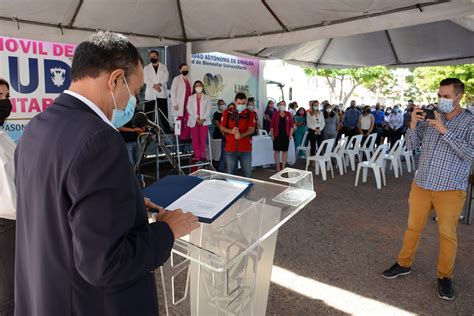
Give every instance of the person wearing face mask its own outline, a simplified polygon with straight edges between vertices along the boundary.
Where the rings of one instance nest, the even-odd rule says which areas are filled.
[[[351,137],[358,134],[357,123],[358,125],[359,117],[361,116],[361,112],[360,111],[356,109],[356,102],[357,101],[353,100],[350,103],[350,108],[345,111],[343,119],[343,126],[345,135]]]
[[[323,131],[325,127],[325,121],[324,116],[320,109],[319,103],[318,101],[314,101],[311,108],[306,115],[306,119],[308,131],[308,136],[310,144],[310,155],[313,156],[316,154],[316,142],[318,146],[324,141]]]
[[[403,131],[402,133],[403,137],[406,133],[406,132],[410,125],[411,119],[411,115],[414,109],[415,105],[413,101],[414,100],[408,100],[406,111],[403,115]]]
[[[339,122],[337,114],[334,111],[330,104],[326,104],[324,111],[324,116],[325,124],[324,131],[323,136],[324,134],[324,140],[336,138],[338,133],[338,124]]]
[[[169,73],[167,67],[159,61],[160,57],[157,50],[151,50],[149,53],[150,63],[144,67],[144,83],[146,84],[145,95],[145,111],[150,121],[160,124],[160,125],[165,133],[170,134],[171,130],[169,123],[167,93],[167,85],[169,77]],[[158,112],[158,120],[155,120],[154,114],[155,108]]]
[[[374,129],[377,134],[376,144],[378,145],[382,144],[382,139],[384,131],[384,112],[379,102],[377,102],[373,111],[372,109],[372,114],[374,117]]]
[[[295,141],[295,148],[299,147],[302,143],[303,137],[307,130],[306,117],[306,112],[304,108],[300,107],[297,112],[297,113],[294,117],[294,121],[295,131],[294,135]],[[300,152],[295,153],[301,157],[299,158],[305,158],[303,150],[300,150]]]
[[[221,129],[221,121],[223,114],[223,113],[226,109],[226,105],[224,100],[221,99],[217,102],[218,106],[218,110],[214,113],[213,118],[214,128],[213,135],[213,139],[221,139],[221,153],[217,168],[217,171],[221,172],[225,172],[225,163],[226,159],[225,154],[225,141],[226,139],[224,134]]]
[[[253,136],[257,136],[259,133],[260,126],[259,123],[258,114],[256,110],[255,103],[255,98],[253,97],[249,97],[247,101],[247,108],[248,110],[253,112],[254,113],[255,121],[255,130]]]
[[[369,106],[365,106],[363,110],[363,115],[359,117],[358,127],[359,133],[363,135],[361,144],[362,143],[363,145],[368,136],[372,133],[374,126],[374,117],[371,113],[371,110]]]
[[[15,255],[15,239],[16,199],[16,191],[14,181],[14,158],[15,144],[5,131],[0,128],[0,228],[0,315],[13,315],[14,309],[14,277]],[[0,127],[9,116],[12,110],[12,105],[9,98],[9,83],[0,77]]]
[[[401,138],[403,129],[403,114],[400,108],[400,104],[398,104],[394,106],[393,110],[388,117],[388,127],[389,125],[388,135],[390,146],[394,146],[395,142]]]
[[[435,209],[439,234],[439,253],[437,273],[438,295],[441,299],[452,300],[456,297],[452,281],[457,247],[457,225],[465,202],[469,173],[474,156],[474,114],[461,107],[460,103],[464,95],[464,85],[458,78],[448,78],[441,81],[438,91],[439,102],[438,107],[439,113],[435,111],[435,119],[424,119],[422,108],[416,107],[412,113],[410,126],[406,134],[407,148],[412,151],[421,148],[419,164],[411,189],[409,200],[408,225],[405,231],[402,248],[399,253],[397,261],[392,267],[383,272],[382,276],[386,278],[394,278],[411,273],[411,267],[422,231],[433,208]]]
[[[280,101],[278,105],[278,111],[273,114],[272,120],[271,131],[270,131],[273,143],[274,156],[276,168],[277,171],[283,170],[286,166],[288,155],[288,151],[290,140],[293,134],[293,116],[290,111],[286,111],[286,101]],[[280,153],[281,151],[282,160],[281,167],[280,164]]]
[[[72,60],[70,88],[56,98],[54,104],[32,119],[25,130],[15,152],[15,160],[17,201],[15,287],[15,316],[40,315],[158,315],[156,280],[153,271],[168,259],[175,239],[185,235],[199,226],[196,216],[179,210],[167,211],[144,197],[128,158],[126,146],[117,129],[127,123],[133,115],[136,102],[135,96],[143,86],[143,63],[138,51],[124,35],[110,32],[98,32],[77,46]],[[148,223],[147,209],[158,210],[156,222]]]
[[[192,92],[191,83],[190,85],[191,80],[189,76],[189,68],[187,64],[184,63],[179,66],[180,75],[176,76],[173,80],[171,86],[171,98],[172,106],[171,111],[174,121],[180,121],[180,140],[187,140],[191,137],[191,133],[190,129],[187,124],[189,116],[187,109],[188,99]]]
[[[192,146],[194,154],[194,160],[203,162],[207,161],[206,156],[206,149],[209,125],[212,124],[210,115],[211,113],[211,99],[204,93],[203,89],[204,87],[202,82],[198,80],[194,82],[192,95],[189,98],[187,106],[187,110],[189,114],[188,125],[191,129]]]
[[[273,113],[277,111],[274,101],[270,100],[269,100],[267,104],[267,106],[264,113],[263,127],[269,134],[270,130]]]
[[[252,155],[252,138],[255,128],[255,117],[253,111],[248,111],[246,104],[247,98],[244,93],[238,92],[235,97],[235,107],[230,107],[224,111],[221,122],[221,129],[226,136],[225,152],[226,156],[227,172],[228,173],[233,175],[240,161],[241,170],[244,177],[251,177]]]

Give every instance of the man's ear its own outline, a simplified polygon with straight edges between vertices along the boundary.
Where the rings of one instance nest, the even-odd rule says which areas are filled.
[[[116,69],[110,73],[108,81],[108,86],[110,90],[111,91],[115,91],[115,90],[120,83],[120,80],[124,80],[120,78],[123,78],[125,74],[123,69]]]

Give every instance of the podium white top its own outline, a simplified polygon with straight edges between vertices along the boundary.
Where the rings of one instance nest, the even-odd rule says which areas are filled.
[[[185,258],[217,272],[222,272],[237,263],[247,254],[254,252],[258,256],[259,246],[263,241],[274,233],[313,199],[316,197],[316,193],[307,186],[295,186],[292,180],[286,181],[291,185],[245,178],[206,170],[198,170],[191,175],[207,179],[228,179],[251,182],[253,187],[211,224],[201,223],[201,227],[188,235],[176,240],[172,251],[171,266],[179,265]],[[290,176],[295,175],[294,171],[286,174]],[[312,174],[307,172],[311,178]]]

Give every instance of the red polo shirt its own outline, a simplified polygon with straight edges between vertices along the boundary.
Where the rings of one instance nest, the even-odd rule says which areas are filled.
[[[249,111],[246,109],[238,114],[233,109],[232,111],[226,110],[223,113],[221,121],[221,125],[227,128],[232,129],[237,126],[237,120],[238,122],[238,127],[241,134],[246,132],[251,127],[255,127],[255,115],[253,111]],[[226,139],[225,152],[252,152],[252,136],[249,136],[236,140],[234,134],[226,134]]]

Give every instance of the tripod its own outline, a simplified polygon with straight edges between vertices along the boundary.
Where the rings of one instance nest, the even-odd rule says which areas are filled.
[[[154,129],[149,129],[146,135],[144,145],[140,155],[140,157],[134,169],[135,169],[135,173],[138,177],[139,176],[144,163],[144,161],[148,147],[149,147],[150,143],[156,139],[156,130]],[[142,186],[144,185],[143,181],[141,182]]]

